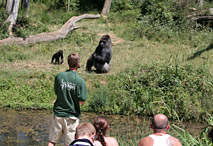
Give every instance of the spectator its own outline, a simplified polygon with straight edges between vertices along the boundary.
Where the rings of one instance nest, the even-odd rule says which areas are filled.
[[[170,125],[168,123],[168,119],[165,115],[161,114],[156,114],[158,115],[155,115],[152,121],[151,128],[152,128],[154,132],[155,133],[146,137],[142,138],[138,144],[138,146],[182,146],[178,139],[174,137],[167,134],[167,130],[169,129]]]
[[[79,125],[76,129],[75,140],[69,145],[72,146],[94,146],[93,144],[95,136],[96,131],[93,125],[89,123],[83,123]]]
[[[53,110],[53,114],[50,126],[49,139],[49,141],[48,146],[53,146],[58,142],[60,141],[63,135],[65,135],[65,144],[66,146],[70,144],[74,139],[75,132],[76,128],[79,124],[79,118],[81,114],[80,109],[80,105],[83,105],[87,97],[87,92],[85,84],[85,81],[78,75],[77,70],[79,68],[79,64],[80,58],[77,54],[70,54],[68,57],[68,62],[69,68],[70,69],[65,72],[61,72],[56,75],[54,85],[55,94],[57,95],[57,98],[54,104]]]
[[[118,144],[117,140],[113,137],[108,137],[106,133],[107,133],[107,130],[108,132],[110,128],[107,118],[102,116],[99,116],[95,118],[94,123],[95,124],[93,124],[96,130],[96,140],[94,141],[95,145],[96,146],[118,146]]]

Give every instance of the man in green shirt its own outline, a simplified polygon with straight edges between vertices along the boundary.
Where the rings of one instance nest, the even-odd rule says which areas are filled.
[[[70,54],[68,57],[68,62],[69,68],[70,69],[65,72],[61,72],[56,75],[54,85],[55,94],[57,95],[57,98],[54,104],[53,110],[53,114],[50,127],[49,137],[49,141],[48,146],[53,146],[58,142],[60,141],[64,133],[65,137],[65,144],[66,146],[70,144],[74,139],[75,132],[76,128],[79,124],[79,118],[81,114],[80,109],[80,105],[83,105],[87,97],[87,91],[84,79],[79,76],[77,72],[78,67],[79,69],[79,65],[80,57],[76,54]]]

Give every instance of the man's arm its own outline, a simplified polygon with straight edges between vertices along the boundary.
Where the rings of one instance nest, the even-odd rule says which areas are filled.
[[[58,80],[56,75],[54,82],[54,91],[57,96],[58,86],[59,86],[58,83],[59,85]]]

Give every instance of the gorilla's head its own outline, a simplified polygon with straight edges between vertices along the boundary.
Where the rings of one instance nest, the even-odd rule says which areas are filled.
[[[103,48],[106,47],[110,47],[111,45],[111,39],[109,35],[103,35],[100,40],[99,45],[99,46]]]

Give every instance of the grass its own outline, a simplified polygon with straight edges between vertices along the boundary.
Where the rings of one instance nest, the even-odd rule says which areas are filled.
[[[102,18],[98,19],[84,20],[79,21],[76,25],[79,29],[70,32],[66,38],[50,42],[40,43],[23,46],[4,46],[0,48],[1,52],[0,57],[0,107],[8,106],[17,109],[51,109],[56,98],[54,94],[53,87],[54,78],[57,73],[68,69],[66,57],[71,53],[78,53],[81,57],[79,73],[85,80],[88,91],[88,99],[81,111],[91,111],[95,110],[97,114],[101,113],[110,114],[132,114],[150,116],[155,113],[164,112],[171,118],[181,119],[194,121],[199,119],[204,120],[207,115],[204,110],[210,110],[210,117],[212,114],[211,108],[212,101],[213,50],[212,52],[213,36],[212,29],[190,30],[180,34],[179,31],[170,34],[163,32],[158,34],[154,37],[139,36],[138,30],[144,29],[141,33],[152,35],[153,31],[153,27],[146,27],[138,29],[138,24],[134,21],[139,11],[130,11],[123,13],[111,13],[106,20]],[[203,85],[210,98],[203,103],[199,99],[201,97],[200,89],[194,91],[197,98],[187,95],[186,100],[182,100],[184,106],[187,110],[182,115],[175,111],[176,99],[169,103],[164,99],[171,96],[160,96],[160,101],[152,101],[157,94],[152,95],[157,88],[152,87],[152,90],[143,92],[143,89],[137,80],[141,76],[137,77],[138,67],[144,66],[153,67],[161,69],[169,68],[173,69],[178,66],[184,73],[179,75],[185,75],[190,76],[186,80],[196,79],[197,76],[203,80],[196,80],[197,85]],[[29,15],[30,20],[28,22],[30,27],[26,26],[18,29],[18,33],[26,35],[46,31],[54,31],[58,29],[71,17],[79,14],[73,13],[66,13],[62,10],[56,13],[52,11],[49,12],[47,6],[40,4],[32,3],[31,12]],[[111,62],[111,72],[104,74],[88,73],[85,69],[87,60],[96,47],[100,39],[103,34],[110,34],[113,44],[113,56]],[[117,138],[120,145],[136,145],[142,136],[146,135],[151,132],[145,127],[148,123],[138,124],[138,128],[134,132],[126,125],[126,134],[122,135],[118,124],[117,131],[112,131],[111,135]],[[174,129],[170,133],[176,135],[184,145],[209,145],[207,138],[203,132],[203,137],[194,137],[184,129],[173,125]],[[63,65],[56,65],[50,64],[52,55],[60,49],[64,50],[65,60]],[[160,73],[156,71],[150,77],[158,73],[155,80],[160,79],[162,73],[166,77],[171,74],[163,72]],[[124,86],[129,79],[131,90],[125,90]],[[185,72],[185,66],[192,66],[192,72]],[[180,88],[170,88],[171,91],[185,91]],[[207,122],[211,123],[212,119],[207,116]],[[184,98],[185,93],[177,92]],[[149,104],[143,104],[142,100],[146,101]],[[127,73],[132,71],[137,73],[132,74]],[[195,105],[188,103],[195,101]],[[41,9],[40,14],[36,9]],[[20,19],[25,22],[25,17]],[[204,70],[200,73],[196,70]],[[203,104],[205,108],[199,108]],[[138,113],[142,107],[144,110]],[[193,113],[191,106],[195,109]],[[133,134],[135,138],[130,138]],[[184,115],[190,115],[185,118]],[[90,12],[95,14],[98,12]],[[132,103],[128,101],[136,101]],[[194,114],[194,117],[189,117]],[[172,92],[165,92],[170,94]]]
[[[67,70],[68,68],[66,61],[66,57],[73,52],[77,53],[81,56],[81,60],[79,74],[85,79],[88,90],[88,100],[90,105],[95,104],[92,100],[96,98],[100,102],[104,102],[108,94],[103,88],[106,88],[109,81],[114,82],[108,79],[113,76],[117,77],[119,81],[119,74],[128,70],[134,70],[137,64],[150,66],[154,64],[162,65],[166,67],[168,62],[181,66],[189,65],[198,69],[203,68],[210,79],[213,74],[213,60],[211,59],[213,55],[212,48],[212,41],[213,35],[212,30],[191,31],[189,34],[185,33],[185,39],[178,37],[173,37],[169,39],[164,38],[163,34],[158,35],[158,41],[154,39],[149,39],[145,36],[139,37],[133,32],[138,30],[133,28],[138,26],[134,22],[134,17],[138,12],[129,11],[119,16],[119,13],[114,13],[110,14],[108,19],[99,18],[101,19],[81,20],[76,24],[80,28],[69,33],[65,39],[58,40],[50,42],[40,43],[23,46],[5,46],[1,47],[0,62],[0,73],[1,82],[7,84],[7,89],[3,86],[0,91],[1,95],[1,100],[0,105],[5,106],[29,108],[35,108],[35,106],[41,108],[50,108],[55,99],[52,86],[53,86],[54,76],[59,72]],[[23,30],[19,29],[19,32],[26,31],[22,34],[30,34],[32,30],[37,30],[37,33],[45,31],[54,31],[61,27],[73,14],[60,11],[60,13],[55,13],[52,11],[46,13],[48,9],[45,5],[41,4],[32,3],[32,11],[31,9],[29,24],[32,27],[26,27]],[[85,69],[87,59],[95,49],[100,39],[103,34],[108,34],[111,36],[113,44],[113,56],[111,62],[111,71],[106,74],[102,74],[88,73]],[[60,49],[63,49],[65,58],[64,64],[60,65],[54,65],[50,63],[52,55]],[[115,114],[119,109],[118,103],[121,101],[115,100],[115,105],[112,107],[106,107],[107,109],[101,108],[107,111],[114,111]],[[11,97],[14,92],[19,92],[21,93],[16,93],[13,102],[4,102],[10,94]],[[21,91],[27,90],[30,101],[21,98],[27,95]],[[206,80],[207,84],[212,84],[212,80]],[[89,106],[86,105],[83,110],[87,111]],[[151,97],[147,91],[146,96],[147,98]],[[41,8],[39,15],[36,9]],[[118,87],[115,92],[119,93],[119,84]],[[131,16],[130,23],[126,20]],[[127,94],[122,91],[121,96]],[[128,103],[128,100],[121,102]],[[165,109],[169,106],[165,104]],[[45,101],[41,100],[45,97]],[[20,103],[24,103],[23,107]],[[42,87],[45,83],[45,88]]]

